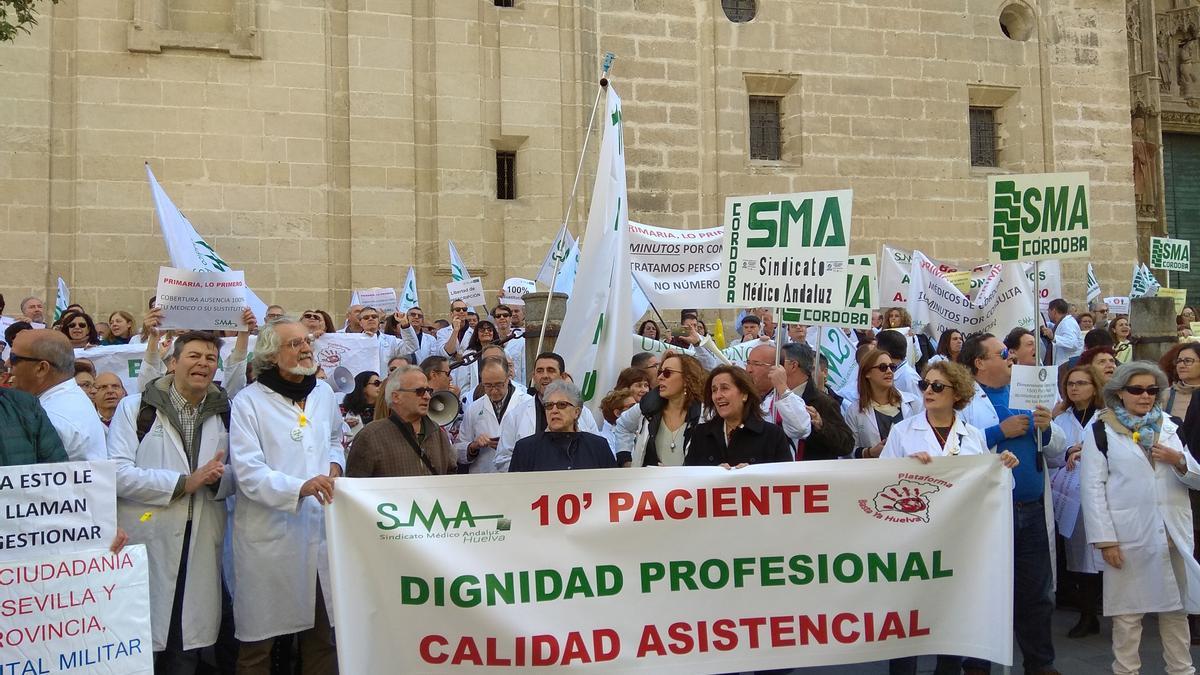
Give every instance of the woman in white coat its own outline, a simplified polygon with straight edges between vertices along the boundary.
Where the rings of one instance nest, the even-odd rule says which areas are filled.
[[[238,675],[267,675],[270,671],[270,654],[275,636],[299,633],[305,674],[334,672],[336,654],[330,642],[330,588],[323,508],[333,497],[333,479],[341,474],[345,459],[341,443],[341,418],[331,388],[315,378],[316,365],[306,328],[298,322],[280,319],[260,331],[253,362],[258,380],[240,393],[233,401],[230,434],[232,464],[237,480],[237,497],[233,522],[234,567],[237,585],[234,601],[236,636],[239,640]]]
[[[1067,449],[1065,466],[1057,470],[1052,480],[1056,485],[1062,483],[1067,493],[1079,501],[1079,461],[1082,454],[1084,435],[1096,414],[1105,407],[1101,396],[1102,376],[1092,365],[1078,365],[1069,369],[1060,381],[1060,394],[1064,411],[1055,417],[1054,422],[1063,432]],[[1102,557],[1098,551],[1088,543],[1083,515],[1081,509],[1074,517],[1074,526],[1066,539],[1065,552],[1067,569],[1078,588],[1078,601],[1081,614],[1078,622],[1068,633],[1068,637],[1079,638],[1099,632],[1098,605],[1101,588]]]
[[[1157,613],[1167,674],[1193,673],[1187,613],[1200,613],[1200,566],[1192,557],[1194,538],[1188,489],[1200,489],[1200,464],[1182,447],[1175,424],[1162,411],[1160,400],[1168,385],[1164,372],[1149,362],[1136,361],[1121,365],[1103,388],[1103,398],[1109,409],[1102,412],[1093,427],[1103,433],[1084,433],[1081,492],[1088,540],[1102,552],[1106,564],[1103,605],[1104,614],[1113,618],[1114,674],[1138,673],[1141,665],[1139,655],[1142,617],[1147,613]]]
[[[872,349],[861,356],[857,378],[857,399],[847,398],[842,404],[842,415],[854,435],[854,445],[853,458],[876,458],[880,456],[889,433],[893,426],[920,413],[920,403],[914,395],[897,389],[894,385],[894,373],[899,367],[884,350]]]
[[[906,418],[893,427],[880,456],[884,458],[912,457],[924,464],[930,463],[933,457],[947,457],[963,455],[981,455],[990,453],[983,432],[965,422],[957,413],[971,401],[974,395],[974,380],[964,366],[946,361],[941,361],[929,365],[918,385],[924,400],[924,413]],[[961,673],[962,658],[957,656],[938,655],[934,675],[947,675]],[[916,672],[916,656],[891,660],[889,669],[890,675],[910,675]],[[1010,452],[1006,451],[1000,454],[1000,460],[1007,468],[1015,467],[1019,460]]]
[[[143,394],[125,397],[114,414],[108,437],[109,458],[115,462],[118,522],[133,543],[145,544],[148,558],[153,648],[158,668],[171,672],[194,672],[199,660],[197,650],[217,642],[222,606],[221,558],[227,515],[225,500],[233,491],[233,474],[226,470],[229,402],[225,392],[212,384],[221,342],[207,333],[188,332],[174,343],[175,374],[153,380]],[[190,457],[181,432],[181,402],[194,407],[194,456]],[[183,588],[177,588],[182,571]]]

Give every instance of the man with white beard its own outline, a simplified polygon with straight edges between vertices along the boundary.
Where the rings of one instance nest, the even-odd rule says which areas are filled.
[[[346,460],[341,444],[342,420],[331,388],[315,376],[318,368],[304,324],[282,319],[260,330],[253,360],[256,381],[234,398],[230,431],[230,451],[237,486],[233,533],[234,570],[238,588],[234,600],[236,636],[241,643],[237,671],[240,675],[268,675],[271,669],[270,656],[275,637],[300,632],[300,650],[305,674],[336,673],[336,657],[329,617],[331,604],[323,509],[333,498],[334,479],[341,474]]]

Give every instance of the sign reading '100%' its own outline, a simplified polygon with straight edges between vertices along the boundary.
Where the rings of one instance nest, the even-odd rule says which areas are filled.
[[[852,190],[737,197],[727,198],[724,221],[726,258],[723,279],[723,299],[727,306],[744,307],[765,306],[790,309],[824,309],[841,304],[844,298],[851,226]]]

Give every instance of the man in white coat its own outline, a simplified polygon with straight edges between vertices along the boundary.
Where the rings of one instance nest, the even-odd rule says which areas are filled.
[[[752,379],[762,399],[761,408],[764,420],[780,425],[791,443],[793,457],[811,433],[812,427],[811,414],[801,397],[793,392],[787,383],[787,372],[784,367],[775,363],[775,346],[763,344],[752,349],[748,356],[745,369]]]
[[[64,333],[49,329],[23,330],[15,337],[11,346],[10,359],[14,387],[37,397],[60,437],[69,459],[73,461],[104,460],[108,458],[105,427],[101,422],[90,398],[74,381],[74,352]]]
[[[1050,319],[1055,325],[1053,330],[1045,326],[1041,327],[1044,336],[1053,342],[1053,364],[1059,367],[1083,352],[1083,334],[1075,317],[1070,314],[1068,302],[1061,298],[1056,298],[1049,303],[1047,311]]]
[[[269,675],[270,655],[275,636],[299,633],[304,675],[319,675],[336,672],[336,652],[331,641],[328,563],[322,507],[333,499],[334,479],[342,473],[345,459],[341,443],[342,420],[331,388],[315,377],[317,366],[306,328],[296,321],[282,320],[261,329],[252,363],[258,380],[243,390],[233,402],[230,435],[232,465],[237,479],[237,497],[233,525],[234,568],[237,585],[234,601],[236,636],[241,643],[238,659],[238,675]]]
[[[230,406],[226,392],[212,383],[218,367],[220,340],[207,332],[192,331],[184,334],[174,341],[175,373],[154,380],[143,394],[125,397],[114,414],[109,435],[110,456],[117,466],[118,522],[133,542],[146,545],[150,571],[151,625],[157,672],[192,675],[199,664],[199,649],[217,642],[222,606],[221,560],[227,513],[223,500],[233,491],[232,473],[226,471]]]
[[[483,473],[496,471],[494,457],[500,438],[502,422],[510,410],[516,410],[529,395],[510,381],[506,364],[500,357],[486,357],[481,366],[480,379],[484,394],[470,403],[463,415],[456,445],[459,464],[469,466],[469,473]]]
[[[528,390],[529,396],[507,412],[501,423],[501,431],[494,458],[494,464],[497,471],[508,472],[513,450],[518,440],[545,430],[546,426],[545,412],[540,397],[541,391],[552,382],[563,377],[565,367],[565,363],[561,356],[552,352],[544,352],[536,357],[534,365],[534,387]],[[595,434],[599,433],[592,412],[584,406],[577,421],[579,430]]]

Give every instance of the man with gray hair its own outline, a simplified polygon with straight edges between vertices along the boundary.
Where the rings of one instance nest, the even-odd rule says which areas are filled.
[[[1092,314],[1094,318],[1094,329],[1106,329],[1109,321],[1109,307],[1107,303],[1099,298],[1089,303],[1089,310]]]
[[[388,376],[383,393],[390,412],[389,417],[372,421],[355,437],[347,465],[347,477],[385,477],[443,475],[455,473],[457,466],[457,458],[447,432],[428,416],[429,404],[434,390],[421,368],[416,366],[401,366]]]
[[[583,408],[580,390],[572,383],[559,379],[546,385],[536,401],[545,411],[546,423],[545,430],[518,441],[513,451],[509,471],[515,472],[615,468],[619,465],[606,439],[594,433],[579,430],[578,419]]]
[[[336,661],[328,610],[331,604],[323,509],[333,498],[334,479],[340,475],[346,459],[341,445],[342,419],[331,388],[316,378],[317,366],[307,328],[296,320],[282,319],[261,328],[252,362],[257,379],[233,400],[230,428],[230,449],[237,496],[233,522],[234,569],[237,586],[234,602],[236,637],[241,642],[237,670],[240,675],[268,675],[271,671],[271,652],[276,636],[300,633],[300,650],[305,673],[336,673]]]
[[[74,351],[64,333],[49,329],[34,329],[21,332],[14,338],[10,354],[14,387],[27,393],[37,396],[61,439],[70,461],[104,460],[108,458],[105,429],[90,398],[76,383],[74,377]]]
[[[45,324],[45,305],[43,300],[34,296],[30,296],[23,299],[20,304],[21,315],[32,324],[40,324],[43,328]]]
[[[787,375],[787,385],[805,404],[811,420],[811,431],[808,437],[799,441],[796,448],[796,460],[821,460],[834,459],[848,455],[853,452],[854,436],[842,415],[837,402],[820,389],[814,377],[816,354],[806,343],[794,342],[783,346],[780,359]]]

